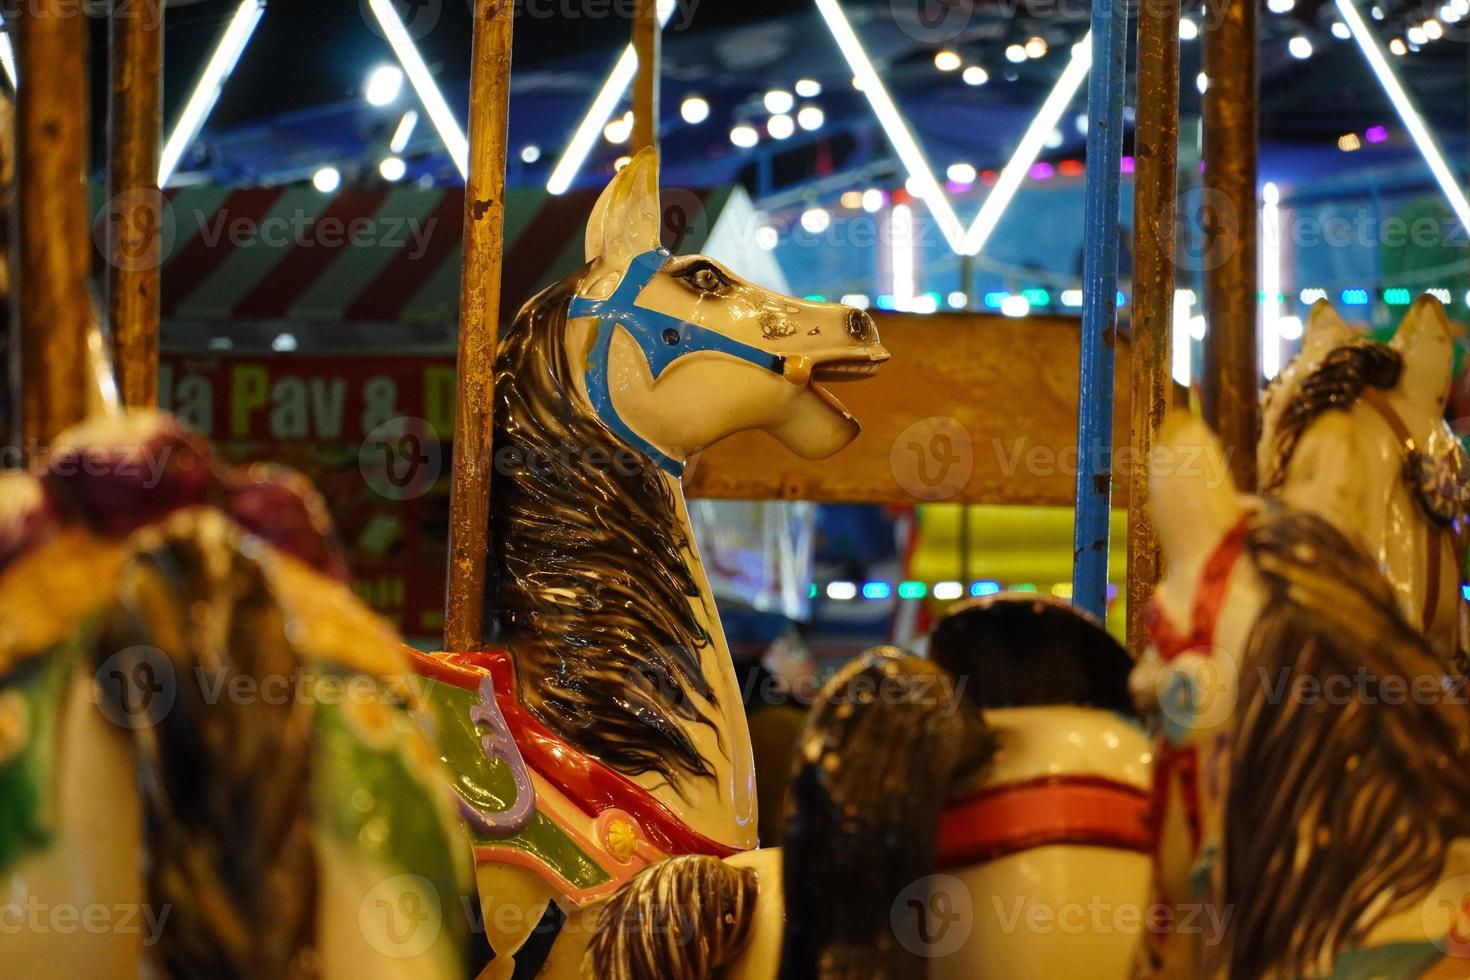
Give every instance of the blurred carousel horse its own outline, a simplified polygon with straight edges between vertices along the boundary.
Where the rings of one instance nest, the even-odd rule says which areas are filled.
[[[1126,683],[1132,660],[1099,624],[1065,604],[1031,595],[1010,595],[968,603],[954,610],[934,631],[932,662],[880,647],[848,665],[823,688],[798,746],[783,849],[755,852],[752,885],[726,906],[736,929],[748,921],[749,939],[719,977],[932,978],[1128,977],[1135,958],[1150,883],[1149,742],[1133,717]],[[700,917],[670,917],[668,907],[696,897],[714,872],[710,858],[686,857],[646,870],[610,900],[585,975],[616,980],[707,975],[688,951],[731,941],[732,925],[699,942]],[[638,923],[673,920],[665,932],[641,930]],[[780,892],[765,885],[779,875]]]
[[[663,222],[656,153],[644,150],[619,172],[599,200],[586,228],[586,265],[530,300],[501,340],[497,363],[488,605],[493,631],[483,651],[419,656],[419,670],[436,681],[431,695],[460,808],[472,832],[485,925],[495,953],[488,976],[575,977],[604,900],[641,870],[672,855],[705,855],[709,861],[692,903],[669,910],[702,921],[691,977],[707,975],[739,945],[738,911],[754,896],[754,873],[738,867],[756,842],[754,777],[743,706],[713,598],[693,540],[680,480],[689,457],[737,431],[763,430],[808,459],[828,457],[854,439],[860,426],[822,384],[870,376],[888,356],[868,314],[842,305],[798,300],[756,287],[702,256],[673,257],[660,246]],[[779,888],[779,872],[761,879],[761,892]]]
[[[1463,915],[1470,864],[1470,719],[1459,680],[1447,681],[1444,666],[1401,608],[1399,596],[1358,540],[1311,510],[1237,496],[1215,436],[1199,421],[1176,415],[1159,442],[1177,458],[1201,463],[1155,474],[1151,498],[1168,567],[1151,613],[1153,648],[1130,678],[1137,701],[1155,715],[1162,734],[1163,820],[1156,853],[1157,899],[1169,907],[1217,909],[1226,930],[1160,933],[1142,967],[1146,975],[1176,978],[1464,977],[1467,953]]]
[[[1422,632],[1444,664],[1465,675],[1465,606],[1461,594],[1464,520],[1470,501],[1470,463],[1444,416],[1453,380],[1453,330],[1438,299],[1425,295],[1411,307],[1390,343],[1382,345],[1353,332],[1322,300],[1311,310],[1301,353],[1282,373],[1263,398],[1263,435],[1258,452],[1262,492],[1282,499],[1288,506],[1317,514],[1356,539],[1384,567],[1407,621]]]
[[[470,893],[468,845],[454,815],[433,744],[416,727],[411,667],[397,637],[352,594],[319,497],[300,476],[269,468],[234,469],[211,457],[205,442],[161,414],[101,417],[66,431],[33,469],[0,478],[0,974],[30,978],[459,978],[473,967],[460,897]]]

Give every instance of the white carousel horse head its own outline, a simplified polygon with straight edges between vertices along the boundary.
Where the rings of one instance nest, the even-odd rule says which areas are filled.
[[[690,456],[736,432],[762,429],[801,456],[822,459],[853,440],[859,425],[823,385],[871,376],[888,356],[867,313],[838,304],[806,301],[760,289],[707,257],[674,257],[663,249],[657,155],[644,150],[623,167],[600,197],[587,225],[585,266],[529,300],[502,336],[497,358],[487,643],[477,657],[437,653],[421,663],[462,688],[435,695],[451,763],[464,782],[479,779],[464,767],[486,764],[478,731],[463,716],[487,704],[477,685],[490,681],[489,701],[504,710],[509,742],[524,747],[515,791],[477,802],[488,822],[472,827],[496,977],[527,970],[549,978],[576,975],[587,933],[575,921],[641,868],[673,855],[732,855],[756,844],[753,761],[740,691],[691,530],[680,479]],[[537,911],[502,929],[494,904],[508,901]],[[510,811],[536,815],[535,824],[490,826]],[[528,943],[543,912],[556,927],[539,943]]]
[[[602,332],[610,334],[607,352],[592,354],[594,362],[605,358],[606,380],[587,376],[589,396],[600,414],[609,415],[604,399],[632,432],[666,457],[679,461],[735,432],[762,428],[802,457],[825,458],[845,446],[858,433],[858,423],[820,383],[868,377],[888,357],[870,315],[845,305],[797,299],[755,286],[703,256],[672,257],[660,247],[664,215],[659,192],[657,153],[644,149],[623,168],[603,192],[587,225],[585,270],[570,315],[603,313]],[[591,330],[582,343],[594,343]]]
[[[1415,302],[1387,346],[1351,334],[1323,303],[1314,308],[1303,353],[1267,395],[1263,405],[1263,437],[1259,452],[1263,489],[1295,507],[1313,511],[1355,537],[1384,565],[1407,618],[1424,632],[1446,663],[1458,660],[1461,643],[1460,548],[1455,538],[1470,499],[1470,471],[1459,442],[1444,418],[1452,381],[1453,333],[1440,301],[1426,295]]]
[[[1134,671],[1134,694],[1158,722],[1156,810],[1158,903],[1175,908],[1187,904],[1231,913],[1225,942],[1212,945],[1180,935],[1150,943],[1151,968],[1167,975],[1254,977],[1357,975],[1414,976],[1445,958],[1454,921],[1431,900],[1437,885],[1464,873],[1467,848],[1458,840],[1470,832],[1470,716],[1445,685],[1441,666],[1401,613],[1378,565],[1358,542],[1313,511],[1239,497],[1231,508],[1223,490],[1209,507],[1197,502],[1209,490],[1198,477],[1175,473],[1157,475],[1151,490],[1167,567],[1151,616],[1152,649]],[[1221,456],[1218,444],[1201,422],[1171,420],[1160,445]]]
[[[154,412],[89,421],[61,434],[46,464],[0,478],[0,882],[0,963],[34,978],[289,974],[305,965],[324,976],[456,978],[475,967],[465,925],[448,915],[418,934],[402,916],[455,907],[471,889],[468,845],[455,818],[436,751],[409,712],[419,704],[399,638],[351,593],[319,499],[304,478],[266,468],[237,471],[213,458],[203,440]],[[92,924],[72,929],[57,914]]]

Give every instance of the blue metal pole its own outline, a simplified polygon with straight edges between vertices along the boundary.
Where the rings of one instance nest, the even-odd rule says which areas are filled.
[[[1073,604],[1101,618],[1106,615],[1112,467],[1113,421],[1121,164],[1128,17],[1126,0],[1094,0],[1091,39],[1092,62],[1089,85],[1087,156],[1084,223],[1085,236],[1081,362],[1079,384],[1078,463],[1074,544]]]

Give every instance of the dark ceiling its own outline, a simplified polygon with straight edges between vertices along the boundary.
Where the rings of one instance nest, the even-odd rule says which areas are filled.
[[[665,157],[699,183],[750,175],[753,156],[730,145],[729,125],[747,118],[760,124],[760,93],[807,75],[821,81],[828,126],[780,144],[778,183],[804,181],[834,168],[833,155],[861,160],[887,157],[886,144],[824,25],[809,0],[681,0],[664,40]],[[185,168],[237,183],[299,178],[299,167],[317,158],[361,162],[366,174],[397,114],[368,107],[360,95],[365,74],[375,64],[392,61],[392,52],[372,28],[366,0],[273,0]],[[934,68],[935,41],[914,25],[920,6],[946,0],[847,0],[843,6],[937,166],[952,158],[990,167],[1000,163],[1055,79],[1064,50],[1085,32],[1089,7],[1083,0],[1003,0],[993,3],[947,0],[967,26],[947,44],[991,72],[991,83],[975,89]],[[1302,0],[1287,14],[1261,13],[1262,134],[1267,141],[1294,149],[1334,151],[1339,134],[1397,121],[1354,44],[1328,33],[1336,11],[1326,0]],[[537,142],[547,150],[537,169],[512,162],[512,180],[541,181],[629,33],[624,12],[634,0],[518,0],[511,121],[513,143]],[[1470,113],[1467,78],[1469,19],[1449,27],[1449,35],[1395,62],[1434,126],[1450,147],[1463,145]],[[176,119],[197,75],[236,6],[236,0],[170,2],[166,20],[165,121]],[[470,33],[470,0],[396,0],[407,17],[424,18],[419,47],[462,119]],[[1436,4],[1381,1],[1385,18],[1375,25],[1386,40],[1438,10]],[[1197,112],[1201,42],[1182,44],[1184,113]],[[709,97],[713,110],[709,124],[689,128],[678,121],[678,100],[689,91]],[[1003,55],[1006,46],[1039,35],[1051,44],[1049,56],[1013,66]],[[105,24],[93,29],[93,93],[99,101],[105,93]],[[422,133],[416,174],[449,174],[430,133]],[[1317,54],[1303,62],[1287,55],[1286,42],[1297,33],[1310,37]],[[588,173],[608,169],[621,149],[601,142]],[[1083,139],[1070,125],[1061,127],[1067,143],[1054,152],[1079,156]],[[94,130],[100,147],[102,113],[94,113]],[[1198,22],[1202,10],[1193,3],[1185,9]]]

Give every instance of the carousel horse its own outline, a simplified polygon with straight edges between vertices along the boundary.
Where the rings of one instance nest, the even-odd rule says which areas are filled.
[[[1222,934],[1175,931],[1156,935],[1140,972],[1167,978],[1417,978],[1465,976],[1464,910],[1470,861],[1470,719],[1460,678],[1452,678],[1402,609],[1398,594],[1362,543],[1313,510],[1239,496],[1225,473],[1222,446],[1201,422],[1175,415],[1159,440],[1174,458],[1200,461],[1154,474],[1151,496],[1167,566],[1150,613],[1152,647],[1129,679],[1139,705],[1155,717],[1160,731],[1156,899],[1171,910],[1215,909],[1227,924]]]
[[[606,904],[603,929],[592,942],[585,975],[613,980],[712,975],[689,951],[744,946],[717,975],[728,978],[934,978],[1086,976],[1122,980],[1130,975],[1149,891],[1151,835],[1147,820],[1150,745],[1133,713],[1126,682],[1133,661],[1096,621],[1057,600],[1016,593],[959,605],[934,631],[930,662],[882,647],[845,666],[821,691],[797,746],[783,848],[760,851],[756,873],[718,909],[730,918],[714,935],[700,937],[698,915],[675,919],[669,935],[639,928],[639,923],[667,921],[670,896],[697,896],[714,871],[712,858],[681,857],[644,870]],[[779,874],[779,892],[767,884]]]
[[[203,440],[156,412],[94,418],[63,433],[32,469],[0,475],[0,973],[31,978],[115,977],[458,978],[475,967],[467,921],[453,902],[473,893],[468,848],[433,745],[414,721],[419,698],[401,640],[352,594],[319,497],[302,477],[271,468],[234,469],[213,458]]]
[[[1461,600],[1462,526],[1470,498],[1470,462],[1444,415],[1453,379],[1453,329],[1439,301],[1426,295],[1413,304],[1390,343],[1381,345],[1348,329],[1323,300],[1312,309],[1302,350],[1263,397],[1263,435],[1258,452],[1262,491],[1294,508],[1310,510],[1357,539],[1384,566],[1408,621],[1422,631],[1443,661],[1465,674],[1464,646],[1465,605]]]
[[[700,910],[723,920],[722,903],[744,901],[747,873],[718,859],[737,857],[756,845],[753,768],[743,708],[710,588],[692,538],[680,480],[690,456],[736,431],[763,430],[803,457],[825,458],[852,441],[860,427],[824,384],[867,377],[888,357],[868,314],[842,305],[799,300],[760,289],[702,256],[674,257],[662,248],[657,154],[644,150],[617,174],[595,206],[586,231],[586,265],[528,301],[501,341],[497,356],[487,618],[492,625],[483,650],[418,657],[419,671],[436,682],[430,694],[459,807],[472,833],[486,932],[495,954],[488,976],[574,977],[599,916],[596,906],[642,869],[673,855],[706,855],[713,863]]]

